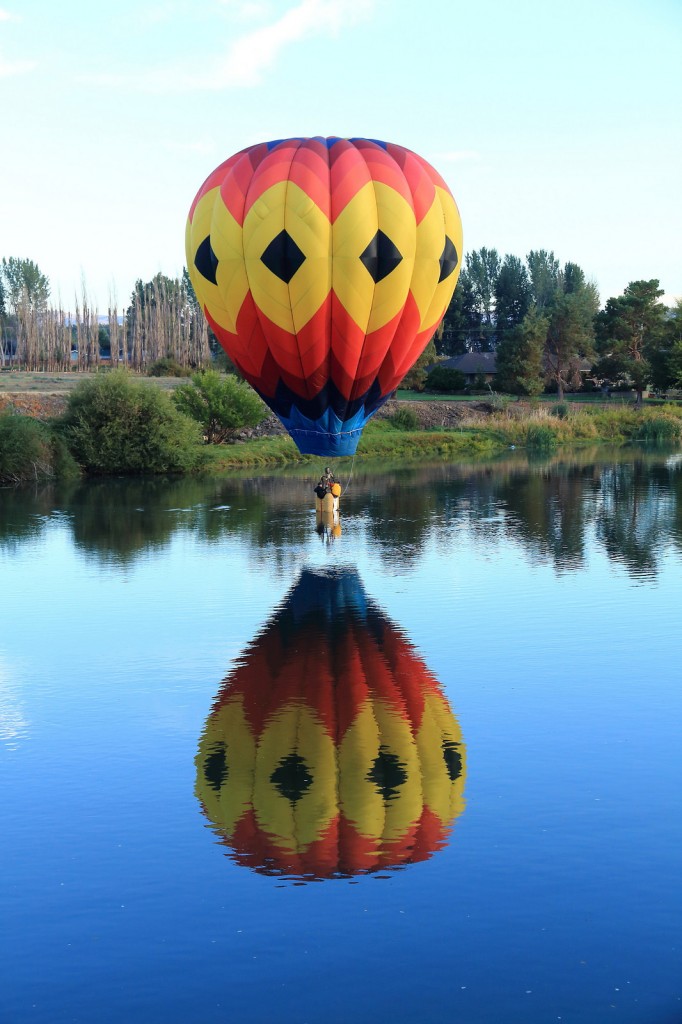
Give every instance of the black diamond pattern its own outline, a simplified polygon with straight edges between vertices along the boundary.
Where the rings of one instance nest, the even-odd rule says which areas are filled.
[[[448,775],[451,782],[455,782],[462,772],[462,758],[458,748],[459,745],[450,741],[445,741],[442,746],[442,751]]]
[[[199,273],[206,279],[216,285],[216,272],[218,263],[218,259],[211,247],[210,236],[207,236],[199,246],[195,256],[194,264]]]
[[[451,275],[456,268],[458,263],[458,257],[456,249],[451,239],[446,235],[444,248],[440,260],[440,270],[439,283]]]
[[[302,797],[312,784],[312,776],[305,762],[299,755],[292,753],[280,761],[270,778],[271,782],[282,796],[294,804]]]
[[[288,284],[305,260],[305,256],[296,243],[286,230],[282,230],[269,244],[260,259],[268,269],[277,277],[285,283]]]
[[[375,283],[378,283],[390,274],[404,258],[388,236],[379,229],[374,237],[361,255],[360,259],[370,274]]]
[[[373,762],[373,766],[367,776],[367,780],[373,783],[386,803],[397,795],[399,787],[407,781],[407,775],[404,765],[395,754],[390,752],[383,744],[379,749],[378,755]]]
[[[216,742],[212,747],[210,752],[205,759],[204,768],[204,773],[206,780],[214,791],[219,792],[228,775],[228,770],[226,756],[226,747],[224,743],[220,742]]]

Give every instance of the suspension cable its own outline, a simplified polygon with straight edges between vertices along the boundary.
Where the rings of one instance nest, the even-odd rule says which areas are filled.
[[[348,480],[344,488],[342,489],[341,496],[345,494],[348,489],[350,485],[353,473],[354,464],[355,458],[355,454],[354,452],[351,464],[350,473]]]

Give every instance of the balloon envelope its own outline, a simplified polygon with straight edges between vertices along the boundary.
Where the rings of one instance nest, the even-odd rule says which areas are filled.
[[[443,179],[425,160],[401,146],[374,140],[318,137],[280,140],[251,146],[226,160],[205,180],[191,206],[186,229],[187,264],[194,289],[212,329],[233,363],[287,428],[301,452],[322,455],[353,454],[366,421],[388,399],[432,337],[450,301],[458,277],[462,251],[462,228],[457,206]]]
[[[196,760],[196,792],[210,821],[232,851],[233,859],[262,873],[321,879],[358,874],[424,860],[445,844],[453,820],[464,808],[465,750],[458,725],[437,681],[406,639],[366,597],[356,571],[345,570],[326,574],[305,570],[270,623],[249,647],[223,685],[202,736]]]

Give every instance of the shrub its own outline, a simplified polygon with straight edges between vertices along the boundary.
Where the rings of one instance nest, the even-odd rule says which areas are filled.
[[[176,360],[170,357],[165,357],[157,360],[148,368],[148,376],[157,377],[190,377],[192,371],[188,368],[182,365]]]
[[[567,403],[563,402],[555,405],[551,408],[551,413],[555,416],[560,419],[566,419],[569,414],[569,407]]]
[[[557,445],[557,437],[555,431],[549,426],[542,424],[530,424],[527,429],[526,436],[526,445],[529,450],[546,452],[553,451]]]
[[[0,417],[0,483],[20,483],[54,477],[64,477],[77,474],[78,468],[61,439],[52,432],[48,426],[28,416],[5,414]]]
[[[414,431],[419,429],[420,425],[417,415],[412,409],[404,408],[400,408],[389,418],[392,425],[399,430],[408,431]]]
[[[682,424],[666,417],[652,417],[647,419],[643,420],[638,435],[638,440],[658,442],[678,440],[682,434]]]
[[[485,373],[476,373],[470,387],[471,392],[491,391],[491,389],[486,377]]]
[[[466,386],[466,379],[464,374],[460,370],[437,366],[431,370],[426,379],[424,389],[430,392],[447,393],[456,393],[463,392]]]
[[[131,379],[125,371],[117,370],[79,383],[70,396],[66,412],[58,422],[58,428],[76,461],[93,474],[130,474],[180,472],[197,468],[203,461],[200,434],[195,424],[176,409],[168,395],[155,386]]]
[[[191,384],[183,385],[174,392],[173,399],[178,409],[201,424],[207,443],[218,443],[227,440],[238,428],[257,425],[266,415],[266,408],[248,384],[231,375],[224,376],[213,369],[193,375]]]

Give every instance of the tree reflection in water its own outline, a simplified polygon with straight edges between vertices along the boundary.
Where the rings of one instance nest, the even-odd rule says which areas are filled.
[[[486,543],[502,536],[522,545],[533,561],[552,563],[558,573],[582,567],[586,541],[593,536],[609,557],[633,574],[656,574],[661,551],[670,543],[682,549],[682,462],[679,456],[629,447],[622,449],[590,449],[535,462],[521,455],[495,462],[370,469],[356,463],[352,485],[341,502],[341,525],[364,532],[373,549],[388,563],[403,566],[418,559],[426,543],[434,542],[446,557],[453,542],[452,524],[464,525],[474,538]],[[75,544],[89,557],[129,565],[150,548],[164,548],[176,534],[188,534],[209,545],[233,536],[249,546],[255,564],[285,570],[290,547],[305,544],[315,526],[311,494],[314,469],[259,477],[200,478],[90,481],[63,487],[3,489],[0,504],[0,549],[40,535],[45,524],[56,516],[71,530]]]

